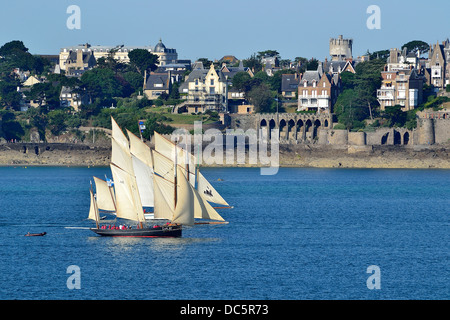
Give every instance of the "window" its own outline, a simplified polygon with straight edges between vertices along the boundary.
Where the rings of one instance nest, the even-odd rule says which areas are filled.
[[[325,89],[326,86],[326,82],[323,82],[323,86]]]
[[[213,86],[214,84],[214,79],[210,79],[210,85]]]
[[[198,79],[195,79],[195,84],[197,87],[198,83]],[[197,90],[196,89],[196,91],[197,91]]]
[[[302,86],[307,87],[307,83],[308,82],[304,81],[304,85]]]
[[[212,94],[215,94],[215,87],[210,87],[210,92],[208,93]]]
[[[317,82],[313,81],[313,87],[316,87],[316,83]]]

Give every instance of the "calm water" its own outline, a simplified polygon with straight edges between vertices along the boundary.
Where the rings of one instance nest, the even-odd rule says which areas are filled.
[[[360,170],[284,168],[275,176],[259,176],[259,169],[242,168],[204,169],[203,173],[235,209],[219,211],[230,224],[221,226],[201,225],[184,229],[183,239],[138,239],[102,238],[85,229],[70,229],[65,227],[89,227],[94,224],[86,219],[89,206],[89,180],[94,175],[102,178],[110,173],[109,168],[0,167],[0,299],[446,299],[450,298],[449,253],[450,170]],[[378,265],[381,272],[381,290],[369,290],[366,285],[369,265]],[[66,283],[68,278],[67,267],[77,264],[81,273],[81,289],[68,290]],[[47,232],[46,237],[23,237],[26,232]]]

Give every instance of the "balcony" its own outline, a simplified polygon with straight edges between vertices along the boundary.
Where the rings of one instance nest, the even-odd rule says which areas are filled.
[[[393,88],[385,88],[381,87],[383,88],[377,90],[377,98],[380,100],[394,100],[395,89]]]

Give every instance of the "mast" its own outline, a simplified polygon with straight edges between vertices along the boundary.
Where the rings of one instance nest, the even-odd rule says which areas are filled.
[[[187,179],[188,183],[190,181],[190,177],[188,176],[190,176],[189,165],[189,155],[187,149],[187,137],[185,134],[185,163],[187,175]]]
[[[174,209],[176,208],[177,202],[177,150],[176,148],[177,144],[175,141],[175,145],[174,152],[175,150],[174,167]]]
[[[199,142],[197,152],[197,161],[196,178],[196,185],[198,189],[199,170],[200,166],[200,150],[201,146]]]

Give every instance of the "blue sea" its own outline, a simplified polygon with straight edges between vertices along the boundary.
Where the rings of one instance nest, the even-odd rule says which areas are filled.
[[[56,299],[169,300],[176,299],[199,300],[205,299],[288,300],[321,299],[450,299],[449,264],[450,170],[321,169],[301,168],[282,168],[274,176],[261,176],[259,168],[203,168],[202,173],[234,208],[220,210],[220,214],[230,223],[225,225],[199,225],[184,228],[182,238],[102,238],[87,229],[95,224],[87,219],[89,207],[89,191],[91,176],[112,177],[109,168],[67,167],[0,167],[0,299]],[[78,288],[69,288],[73,274],[74,266],[77,270]],[[44,237],[24,237],[28,233],[48,232]],[[369,288],[368,281],[376,276],[378,286]],[[372,272],[369,266],[376,266],[379,272]]]

